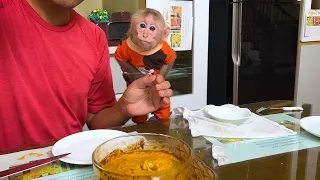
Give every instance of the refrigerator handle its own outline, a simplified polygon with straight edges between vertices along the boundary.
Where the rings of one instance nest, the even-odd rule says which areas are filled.
[[[232,27],[232,59],[234,64],[233,81],[233,103],[234,105],[238,105],[238,97],[239,77],[239,68],[241,60],[241,42],[242,16],[242,4],[240,0],[236,0],[234,1],[238,3],[233,3],[233,8]]]
[[[239,66],[240,66],[241,58],[241,32],[242,12],[242,3],[240,2],[236,2],[238,3],[233,3],[233,8],[232,27],[232,58],[234,65]],[[238,0],[237,0],[235,1],[240,1]]]

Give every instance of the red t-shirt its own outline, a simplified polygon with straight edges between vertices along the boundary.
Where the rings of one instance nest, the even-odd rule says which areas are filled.
[[[7,149],[12,149],[59,140],[68,135],[82,131],[82,127],[86,122],[88,112],[95,113],[104,108],[112,106],[116,103],[110,67],[108,46],[105,35],[102,30],[73,11],[70,22],[66,25],[59,27],[48,24],[39,16],[25,0],[0,0],[0,151]]]

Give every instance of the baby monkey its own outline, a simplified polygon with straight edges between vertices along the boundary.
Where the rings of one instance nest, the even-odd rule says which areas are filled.
[[[160,74],[165,77],[171,69],[176,58],[176,54],[166,41],[170,32],[170,28],[166,26],[164,18],[159,11],[149,8],[141,9],[132,15],[130,27],[126,38],[120,42],[115,53],[115,56],[123,72],[124,79],[128,85],[135,80],[145,75]],[[167,121],[170,115],[170,103],[164,107],[154,112],[153,113],[158,120]],[[133,122],[138,123],[143,123],[147,121],[148,115],[141,116],[132,118]]]

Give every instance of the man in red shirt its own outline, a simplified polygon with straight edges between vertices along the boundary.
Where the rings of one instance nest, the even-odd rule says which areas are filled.
[[[120,100],[116,103],[110,67],[108,47],[105,35],[101,29],[75,12],[73,8],[84,0],[0,0],[0,128],[0,151],[41,144],[48,142],[53,142],[71,134],[82,131],[82,127],[86,123],[90,129],[105,128],[124,124],[131,117],[150,113],[168,104],[172,93],[169,82],[165,81],[162,76],[150,76],[141,78],[131,84],[126,90]]]

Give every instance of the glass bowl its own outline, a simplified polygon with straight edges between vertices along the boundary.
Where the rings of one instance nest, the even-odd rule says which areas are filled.
[[[135,179],[144,180],[184,180],[188,179],[188,172],[191,165],[192,157],[192,148],[183,141],[166,135],[147,133],[140,133],[142,134],[127,135],[118,137],[107,141],[96,148],[92,155],[93,166],[96,179],[103,180],[131,180]],[[179,163],[171,166],[164,162],[161,162],[167,156],[155,156],[142,160],[144,156],[136,157],[138,156],[130,156],[134,159],[128,159],[124,162],[120,161],[122,163],[109,165],[109,169],[103,165],[110,163],[110,158],[115,158],[124,153],[140,153],[138,152],[164,153],[170,157],[174,157],[179,159]],[[129,167],[129,170],[123,170],[124,167],[127,168],[133,163],[137,163],[143,169],[142,161],[147,163],[154,162],[156,161],[161,163],[157,164],[161,170],[161,166],[166,168],[170,167],[170,169],[166,169],[166,171],[158,171],[157,169],[147,168],[147,174],[135,171],[139,173],[133,173],[133,168]],[[151,163],[152,166],[156,166],[154,164]],[[123,169],[120,173],[119,169]]]

